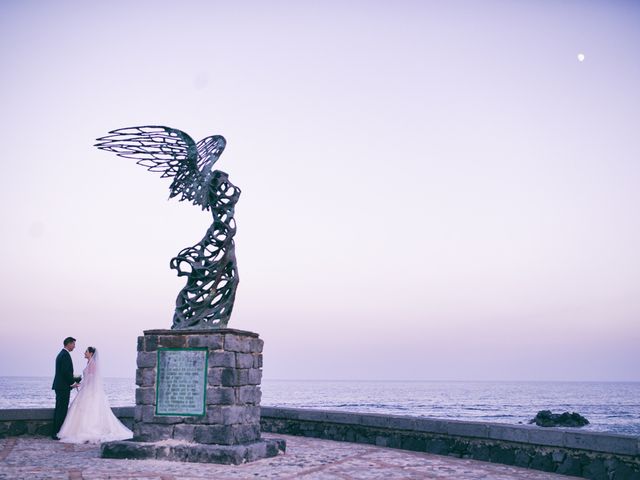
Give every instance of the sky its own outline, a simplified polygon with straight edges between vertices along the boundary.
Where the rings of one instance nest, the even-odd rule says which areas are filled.
[[[186,202],[168,201],[170,182],[128,160],[94,148],[95,139],[116,128],[162,124],[185,131],[196,140],[219,133],[227,139],[227,148],[216,165],[243,191],[236,209],[236,250],[240,281],[230,327],[259,333],[264,340],[264,379],[640,381],[640,187],[640,3],[629,1],[369,1],[112,2],[4,0],[0,2],[0,126],[2,149],[0,304],[3,346],[0,350],[0,375],[53,375],[55,356],[69,334],[78,340],[72,359],[79,372],[87,345],[99,348],[107,376],[134,377],[137,336],[147,329],[170,328],[176,296],[184,281],[168,268],[171,257],[200,240],[211,222],[209,214]]]

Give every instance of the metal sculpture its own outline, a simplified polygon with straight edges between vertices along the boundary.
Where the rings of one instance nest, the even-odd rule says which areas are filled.
[[[187,283],[177,296],[172,329],[190,329],[225,328],[232,312],[238,281],[238,277],[233,238],[236,232],[234,209],[241,191],[230,182],[226,173],[212,168],[224,150],[227,141],[221,136],[212,136],[195,143],[190,136],[179,130],[163,126],[142,126],[113,130],[106,136],[97,139],[96,148],[113,152],[122,157],[133,159],[150,171],[162,173],[161,178],[173,177],[169,199],[180,195],[179,201],[187,200],[212,212],[213,222],[200,242],[179,252],[170,262],[170,268],[177,270],[177,276],[187,276]]]

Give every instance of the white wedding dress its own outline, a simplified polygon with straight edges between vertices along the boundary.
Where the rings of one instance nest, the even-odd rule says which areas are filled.
[[[132,431],[122,424],[113,413],[109,405],[104,389],[99,366],[97,349],[88,362],[83,372],[83,377],[77,394],[70,406],[65,420],[58,434],[61,441],[69,443],[93,443],[129,439],[133,437]]]

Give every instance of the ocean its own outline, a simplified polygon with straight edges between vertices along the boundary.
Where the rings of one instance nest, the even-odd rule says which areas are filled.
[[[464,381],[456,382],[432,381],[322,381],[262,380],[262,406],[273,406],[324,409],[493,422],[512,424],[526,424],[540,410],[550,410],[556,413],[575,411],[586,417],[591,423],[582,430],[602,431],[640,436],[640,382],[482,382]],[[50,377],[0,377],[0,409],[17,408],[53,408],[55,400]],[[135,383],[133,378],[106,378],[104,386],[112,406],[130,406],[135,404]]]

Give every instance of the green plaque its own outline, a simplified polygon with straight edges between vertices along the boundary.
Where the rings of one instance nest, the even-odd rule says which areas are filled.
[[[175,415],[200,416],[206,414],[206,392],[208,357],[208,348],[159,348],[157,354],[156,415]]]

